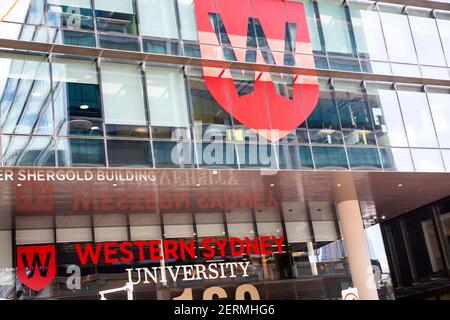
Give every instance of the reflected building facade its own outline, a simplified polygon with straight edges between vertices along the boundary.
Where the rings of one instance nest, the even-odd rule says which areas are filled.
[[[267,27],[257,18],[257,10],[278,0],[246,0],[241,3],[254,9],[242,42],[245,47],[236,46],[233,28],[223,21],[220,14],[210,12],[212,43],[202,43],[195,0],[29,0],[17,2],[6,0],[0,4],[0,103],[1,169],[19,178],[22,170],[38,169],[45,173],[74,172],[152,172],[157,180],[153,183],[94,179],[92,183],[46,179],[41,185],[32,180],[3,180],[0,265],[4,270],[0,284],[0,297],[21,299],[52,298],[99,298],[98,291],[124,286],[127,278],[126,268],[159,267],[162,262],[150,259],[112,264],[104,262],[82,265],[80,289],[68,289],[68,267],[77,264],[76,244],[137,241],[194,239],[197,245],[210,236],[221,239],[261,236],[284,236],[283,250],[277,254],[257,254],[239,257],[215,255],[212,259],[202,259],[202,245],[197,246],[196,259],[164,261],[168,265],[250,262],[250,277],[216,281],[172,282],[135,286],[136,299],[171,299],[180,295],[191,285],[194,299],[202,299],[205,289],[220,285],[231,299],[241,283],[254,285],[260,299],[340,299],[341,290],[360,284],[357,275],[367,263],[374,270],[364,275],[376,288],[359,288],[363,298],[389,299],[406,297],[404,288],[433,275],[448,281],[450,267],[448,237],[432,243],[429,237],[447,231],[445,214],[435,213],[431,221],[410,212],[449,195],[450,153],[450,10],[448,4],[421,0],[416,8],[391,2],[317,0],[290,1],[304,11],[309,40],[305,50],[296,39],[302,22],[286,23],[286,39],[276,46],[266,37]],[[272,141],[238,120],[237,103],[224,107],[208,83],[209,73],[231,78],[238,97],[254,95],[259,80],[272,84],[277,94],[293,102],[298,81],[314,81],[320,92],[312,112],[299,103],[306,121]],[[17,280],[17,248],[50,244],[56,247],[56,277],[44,290],[34,291]],[[359,265],[351,256],[355,249],[345,235],[353,227],[367,239],[354,245],[367,253],[368,260]],[[49,189],[51,204],[47,209],[23,205],[20,195],[38,191],[35,201]],[[346,210],[356,210],[364,228],[343,226]],[[276,130],[269,100],[254,117],[270,119],[270,130]],[[415,259],[414,249],[433,258],[427,267]],[[425,236],[416,239],[412,234],[419,218]],[[220,93],[232,102],[233,90],[225,86]],[[241,198],[227,205],[227,195],[241,193]],[[211,6],[219,12],[224,1],[210,0]],[[347,201],[353,201],[353,207],[338,207]],[[98,199],[91,206],[86,199]],[[245,202],[245,192],[253,193]],[[379,187],[380,181],[391,187]],[[222,195],[215,201],[213,193]]]

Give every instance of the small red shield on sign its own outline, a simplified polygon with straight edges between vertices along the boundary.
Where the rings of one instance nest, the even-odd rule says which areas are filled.
[[[237,120],[268,140],[275,141],[281,139],[304,122],[314,109],[319,97],[319,87],[308,29],[303,3],[278,0],[195,0],[195,6],[201,55],[204,59],[232,61],[273,65],[282,65],[308,69],[308,75],[298,74],[279,74],[271,67],[267,66],[266,71],[245,71],[216,68],[209,64],[202,67],[206,86],[216,101]]]
[[[44,245],[42,246],[26,246],[17,248],[17,267],[18,277],[21,282],[28,287],[36,291],[40,291],[50,284],[56,275],[56,270],[55,245]]]

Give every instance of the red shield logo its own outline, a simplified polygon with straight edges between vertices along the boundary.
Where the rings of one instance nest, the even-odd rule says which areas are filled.
[[[21,282],[28,287],[36,291],[40,291],[50,284],[56,275],[56,266],[55,249],[54,245],[45,245],[41,246],[35,246],[17,247],[17,267],[18,277]]]
[[[276,65],[286,65],[311,69],[315,67],[303,3],[280,0],[195,0],[197,23],[202,58],[217,60],[218,56],[223,60]],[[300,75],[281,75],[268,66],[266,71],[262,72],[230,70],[204,66],[203,72],[206,85],[211,94],[219,104],[237,120],[268,140],[275,141],[280,139],[302,124],[315,108],[319,97],[319,87],[316,74]],[[242,80],[237,85],[237,77]],[[246,90],[240,90],[244,86]]]

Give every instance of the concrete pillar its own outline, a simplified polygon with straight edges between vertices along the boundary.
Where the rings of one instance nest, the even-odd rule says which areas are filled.
[[[341,223],[342,235],[345,241],[346,250],[348,257],[353,285],[353,287],[357,288],[361,300],[378,300],[378,296],[377,292],[371,264],[370,257],[364,230],[359,204],[357,200],[347,200],[338,202],[337,207]]]

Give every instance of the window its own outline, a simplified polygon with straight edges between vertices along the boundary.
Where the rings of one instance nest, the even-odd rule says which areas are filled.
[[[104,142],[103,140],[93,139],[76,139],[72,138],[70,139],[60,139],[57,150],[58,156],[59,166],[66,167],[102,167],[106,165],[105,159]]]
[[[115,49],[129,51],[140,51],[139,42],[137,38],[120,36],[116,36],[100,34],[98,35],[99,43],[100,47],[110,49]]]
[[[184,142],[174,143],[176,142],[168,142],[156,141],[153,143],[154,147],[155,164],[157,168],[170,168],[175,167],[190,168],[194,166],[194,151],[192,143]]]
[[[91,1],[89,0],[47,0],[48,20],[48,24],[52,26],[65,28],[75,30],[85,29],[89,30],[93,30],[93,23]]]
[[[55,59],[52,65],[55,102],[55,120],[56,126],[60,135],[84,135],[93,136],[102,135],[103,131],[102,112],[96,67],[94,62],[82,61],[66,59]]]
[[[133,0],[122,0],[118,1],[102,0],[95,0],[97,28],[99,31],[114,32],[135,35],[137,34],[137,27],[135,7]]]
[[[44,58],[16,55],[3,54],[0,60],[0,68],[3,72],[0,76],[0,105],[1,127],[3,133],[16,134],[28,134],[53,135],[53,124],[50,78],[50,70],[49,65]]]
[[[319,147],[313,146],[312,148],[315,164],[317,169],[348,169],[347,159],[345,149],[340,147]]]
[[[2,144],[3,158],[3,166],[55,166],[54,142],[51,137],[12,136],[3,135],[1,140]]]
[[[442,44],[445,54],[447,62],[447,66],[448,64],[450,67],[450,15],[448,14],[438,14],[437,16],[436,23],[437,23]]]
[[[436,134],[431,116],[429,107],[425,93],[421,92],[405,91],[398,91],[398,95],[406,129],[409,141],[411,147],[438,147]]]
[[[7,21],[21,23],[28,23],[38,25],[43,24],[44,20],[44,0],[28,0],[26,1],[21,1],[20,5],[14,6],[10,12],[5,16],[4,21]],[[0,1],[0,11],[2,15],[7,12],[12,6],[14,2],[9,0],[7,1]]]
[[[410,149],[391,148],[393,149],[380,149],[381,158],[383,165],[384,170],[390,171],[414,172],[414,167],[411,156]]]
[[[150,118],[151,125],[155,127],[188,128],[190,125],[185,83],[182,70],[171,68],[150,67],[146,69],[147,84]]]
[[[366,89],[368,105],[370,107],[377,139],[380,146],[408,146],[403,120],[397,96],[391,85],[386,85],[379,83],[367,83]]]
[[[148,167],[152,165],[152,160],[150,147],[150,143],[145,141],[138,141],[116,140],[118,141],[109,140],[107,143],[109,166],[114,167]]]
[[[377,148],[372,148],[351,147],[346,149],[347,151],[351,169],[358,170],[374,170],[381,169],[381,164]]]
[[[416,171],[419,172],[445,172],[444,166],[442,162],[441,152],[437,149],[411,149],[411,151]]]
[[[313,165],[311,151],[309,147],[305,146],[299,146],[279,145],[278,149],[278,153],[279,165],[280,169],[313,169]]]
[[[323,52],[324,50],[322,45],[321,36],[318,25],[319,20],[315,12],[314,4],[314,0],[301,0],[304,5],[307,22],[312,48],[314,52]]]
[[[360,57],[378,60],[387,60],[387,56],[386,47],[383,35],[380,19],[377,11],[373,10],[373,4],[360,4],[351,2],[349,8],[358,51]]]
[[[180,27],[182,34],[182,38],[185,40],[198,41],[198,32],[196,22],[196,15],[194,5],[194,0],[177,0],[179,10],[180,20],[181,24]]]
[[[101,68],[102,80],[102,90],[104,106],[105,120],[108,132],[110,129],[114,134],[135,135],[139,136],[139,132],[148,132],[147,125],[142,78],[140,67],[135,65],[104,63]],[[130,129],[128,130],[122,129],[125,127]],[[121,126],[121,128],[116,127]]]
[[[348,23],[346,15],[345,8],[336,1],[332,0],[323,0],[318,2],[320,17],[322,24],[326,47],[328,53],[338,55],[354,55],[352,41],[348,27]]]
[[[380,12],[380,14],[388,52],[391,61],[409,63],[417,63],[417,59],[415,53],[415,49],[408,21],[408,17],[406,15],[384,12]]]
[[[339,118],[335,103],[332,97],[327,83],[320,81],[319,83],[321,88],[319,100],[317,105],[312,113],[307,120],[310,133],[311,141],[312,143],[335,144],[342,144],[343,142],[342,134],[340,130],[340,125]]]
[[[334,83],[334,90],[336,102],[338,109],[345,140],[345,144],[354,145],[358,144],[365,145],[376,145],[375,136],[373,130],[373,126],[370,109],[365,100],[360,86],[360,82],[337,80]]]
[[[140,26],[141,34],[144,35],[165,38],[179,39],[175,12],[174,1],[160,0],[139,0],[138,5],[140,16]]]
[[[426,65],[446,66],[446,63],[435,19],[410,15],[409,18],[411,28],[417,52],[419,63]]]
[[[450,132],[450,91],[447,90],[447,93],[428,93],[428,99],[430,107],[438,137],[440,146],[442,148],[450,148],[450,138],[449,140]]]

